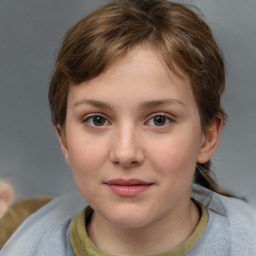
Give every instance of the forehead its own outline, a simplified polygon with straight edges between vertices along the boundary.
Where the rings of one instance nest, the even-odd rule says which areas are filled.
[[[110,100],[113,104],[121,98],[123,99],[123,103],[127,102],[127,104],[132,101],[132,102],[158,99],[171,97],[179,100],[192,101],[194,100],[191,88],[189,77],[179,71],[179,75],[170,70],[170,68],[166,65],[161,53],[154,48],[149,46],[139,46],[132,49],[126,54],[119,58],[107,69],[103,73],[92,79],[70,87],[68,99],[68,104],[74,103],[85,98],[96,98],[100,100]]]

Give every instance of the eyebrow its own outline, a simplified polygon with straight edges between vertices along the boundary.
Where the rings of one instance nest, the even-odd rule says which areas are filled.
[[[178,104],[185,107],[186,106],[184,102],[178,99],[161,99],[159,100],[147,100],[139,105],[139,107],[144,109],[156,107],[164,105],[167,105]],[[73,109],[74,108],[80,105],[86,104],[94,106],[99,108],[112,109],[113,109],[113,106],[109,104],[102,101],[95,100],[89,99],[83,99],[78,101],[73,105]]]
[[[181,105],[185,107],[187,105],[184,102],[178,99],[161,99],[159,100],[148,100],[140,104],[140,107],[143,108],[151,108],[160,106],[165,105],[170,105],[177,104]]]
[[[80,105],[86,104],[94,106],[100,108],[112,109],[113,107],[107,103],[101,101],[95,100],[83,99],[78,101],[73,105],[73,109],[74,108]]]

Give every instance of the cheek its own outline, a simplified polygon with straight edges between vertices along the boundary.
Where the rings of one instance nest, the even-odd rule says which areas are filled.
[[[101,166],[103,159],[105,159],[106,153],[104,149],[104,148],[94,144],[88,143],[88,142],[84,144],[80,142],[79,144],[77,143],[74,144],[69,147],[69,155],[72,168],[74,172],[82,174],[89,174],[93,175],[97,170],[99,166]]]
[[[155,168],[164,176],[172,176],[176,179],[181,176],[183,177],[187,176],[190,180],[193,175],[196,163],[198,149],[199,149],[198,143],[193,140],[193,136],[184,136],[184,133],[183,136],[176,136],[173,138],[165,139],[162,143],[158,143],[154,148],[154,152],[150,153],[155,156],[150,158],[155,160],[154,161]]]
[[[89,192],[93,187],[98,184],[94,181],[100,179],[100,171],[105,164],[107,156],[107,150],[106,145],[104,148],[104,143],[97,143],[97,139],[93,139],[88,136],[84,136],[80,135],[74,138],[74,136],[68,140],[68,150],[70,162],[72,169],[74,178],[78,188],[83,195]]]
[[[95,199],[99,200],[102,196],[100,193],[101,178],[101,173],[102,165],[104,165],[105,153],[104,149],[94,144],[89,146],[88,144],[80,145],[75,144],[69,148],[70,158],[71,165],[74,179],[78,189],[87,202],[91,204]]]

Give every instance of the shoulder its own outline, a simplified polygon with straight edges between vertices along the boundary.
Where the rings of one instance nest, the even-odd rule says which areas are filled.
[[[24,199],[26,200],[19,201],[10,206],[8,210],[0,220],[0,248],[2,248],[6,242],[17,229],[28,217],[48,203],[53,199],[49,197],[33,197],[35,198]]]
[[[252,233],[254,234],[254,238],[256,238],[256,209],[255,207],[240,199],[227,197],[214,193],[213,194],[213,195],[209,205],[207,206],[209,211],[211,211],[224,216],[226,217],[228,222],[230,226],[230,229],[234,231],[246,231],[247,235],[251,229]]]
[[[66,195],[55,199],[27,219],[18,229],[6,244],[0,252],[0,255],[21,255],[26,256],[39,255],[57,255],[55,256],[73,255],[69,242],[68,232],[71,220],[80,213],[82,209],[86,206],[86,203],[82,197],[78,193],[76,194]]]
[[[240,199],[232,198],[225,197],[214,193],[212,202],[209,207],[209,211],[223,212],[224,216],[226,217],[230,232],[230,237],[231,241],[234,245],[239,243],[240,248],[246,249],[251,248],[256,255],[256,210],[254,207]],[[219,206],[216,206],[218,202]]]
[[[204,235],[201,240],[201,244],[205,247],[214,244],[214,248],[219,248],[221,253],[226,252],[218,255],[242,255],[247,256],[252,255],[256,255],[256,209],[252,206],[240,199],[226,197],[209,191],[210,190],[200,189],[200,193],[195,194],[195,198],[201,202],[207,209],[209,217],[208,224]]]

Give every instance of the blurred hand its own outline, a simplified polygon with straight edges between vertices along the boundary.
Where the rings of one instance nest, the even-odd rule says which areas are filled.
[[[14,190],[12,186],[6,182],[2,181],[0,181],[0,218],[2,218],[6,212],[13,201],[14,197]]]

